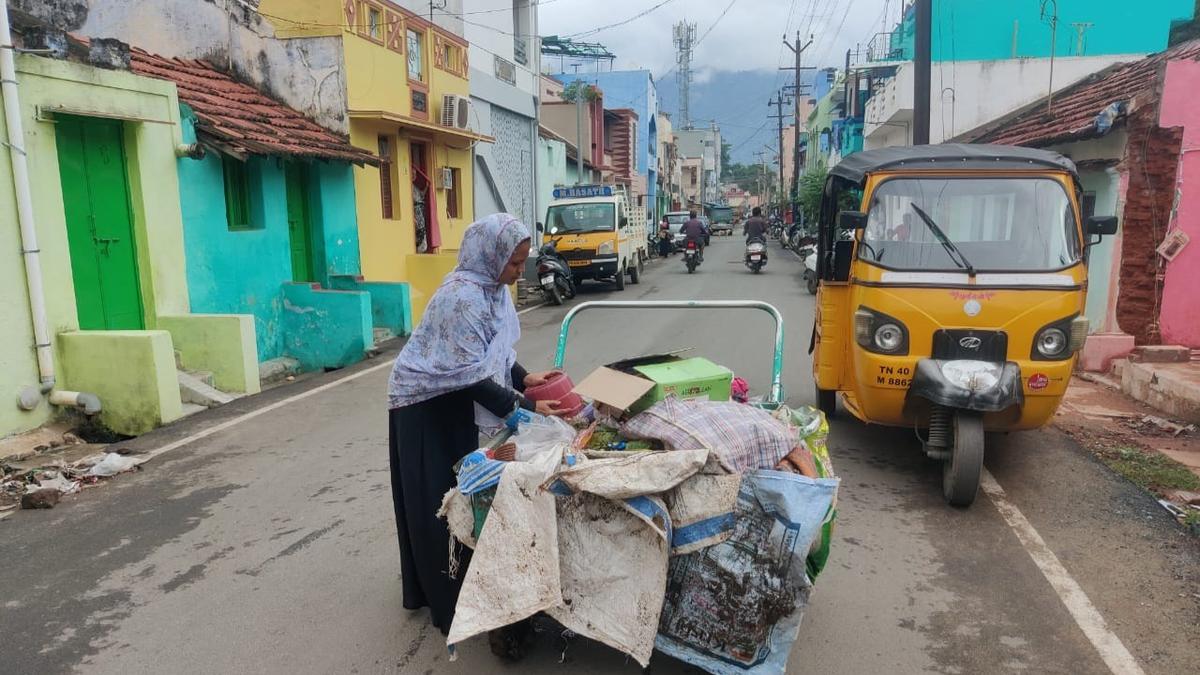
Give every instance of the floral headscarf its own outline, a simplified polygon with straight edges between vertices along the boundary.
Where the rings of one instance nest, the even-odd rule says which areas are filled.
[[[516,248],[531,237],[528,228],[512,215],[502,213],[489,216],[472,224],[464,234],[456,268],[446,278],[430,300],[422,320],[397,358],[389,382],[389,407],[394,408],[418,403],[446,393],[462,389],[488,378],[505,385],[512,386],[510,371],[516,359],[515,346],[520,336],[520,326],[510,294],[499,278]],[[499,426],[496,418],[477,406],[477,422],[484,427]]]

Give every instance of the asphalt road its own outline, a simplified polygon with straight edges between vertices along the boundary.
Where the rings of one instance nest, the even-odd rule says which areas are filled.
[[[637,673],[637,666],[604,646],[543,632],[536,652],[518,667],[497,664],[480,638],[463,646],[455,663],[423,615],[401,609],[398,561],[386,465],[385,390],[387,357],[228,405],[126,444],[159,455],[142,470],[65,500],[55,510],[19,513],[0,522],[0,673],[29,673]],[[1054,429],[996,439],[988,453],[989,491],[969,510],[950,509],[941,500],[939,467],[922,457],[911,432],[866,427],[842,416],[833,423],[831,444],[835,465],[843,480],[833,556],[815,589],[788,673],[1106,673],[1195,673],[1200,666],[1200,544],[1166,516],[1153,500],[1107,470]],[[579,316],[569,341],[567,368],[578,378],[593,366],[622,356],[688,347],[736,370],[761,394],[770,376],[770,320],[764,313],[693,311],[624,313],[600,311]],[[796,260],[773,245],[769,269],[756,277],[740,266],[740,239],[717,239],[696,275],[687,275],[678,257],[652,264],[642,282],[617,295],[594,285],[581,299],[762,299],[783,310],[787,331],[785,385],[793,404],[812,402],[807,349],[814,303],[800,285]],[[523,314],[522,362],[532,368],[549,366],[563,308],[541,308]],[[651,667],[657,673],[696,672],[657,655]]]

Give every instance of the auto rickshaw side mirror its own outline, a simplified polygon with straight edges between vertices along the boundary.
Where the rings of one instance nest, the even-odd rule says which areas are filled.
[[[1118,218],[1115,216],[1093,216],[1088,219],[1087,226],[1087,235],[1105,236],[1114,235],[1118,232]]]
[[[539,233],[543,233],[545,229],[543,223],[539,222],[537,222],[535,226],[536,231]]]
[[[865,229],[867,224],[868,218],[867,214],[859,211],[843,211],[838,214],[837,224],[839,229],[852,231]]]

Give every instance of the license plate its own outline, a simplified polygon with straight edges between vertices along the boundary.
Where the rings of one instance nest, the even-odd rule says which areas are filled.
[[[691,257],[695,255],[695,251],[691,250],[686,250],[685,252],[685,256],[687,257]]]
[[[591,262],[587,260],[572,260],[568,262],[568,266],[573,267],[580,267],[587,266]]]
[[[753,262],[756,262],[761,260],[761,256],[756,254],[752,254],[749,259]]]
[[[553,275],[549,275],[541,277],[540,281],[542,285],[547,286],[553,286],[554,282],[554,278]]]

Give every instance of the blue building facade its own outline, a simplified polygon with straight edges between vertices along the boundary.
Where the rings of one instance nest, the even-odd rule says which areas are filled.
[[[657,90],[650,70],[632,70],[590,73],[561,73],[553,76],[566,85],[578,79],[596,86],[603,92],[605,108],[612,109],[628,108],[634,110],[638,117],[637,126],[637,146],[635,150],[636,170],[646,178],[647,191],[646,204],[652,210],[657,202],[657,161],[658,153],[657,130],[658,103]]]

